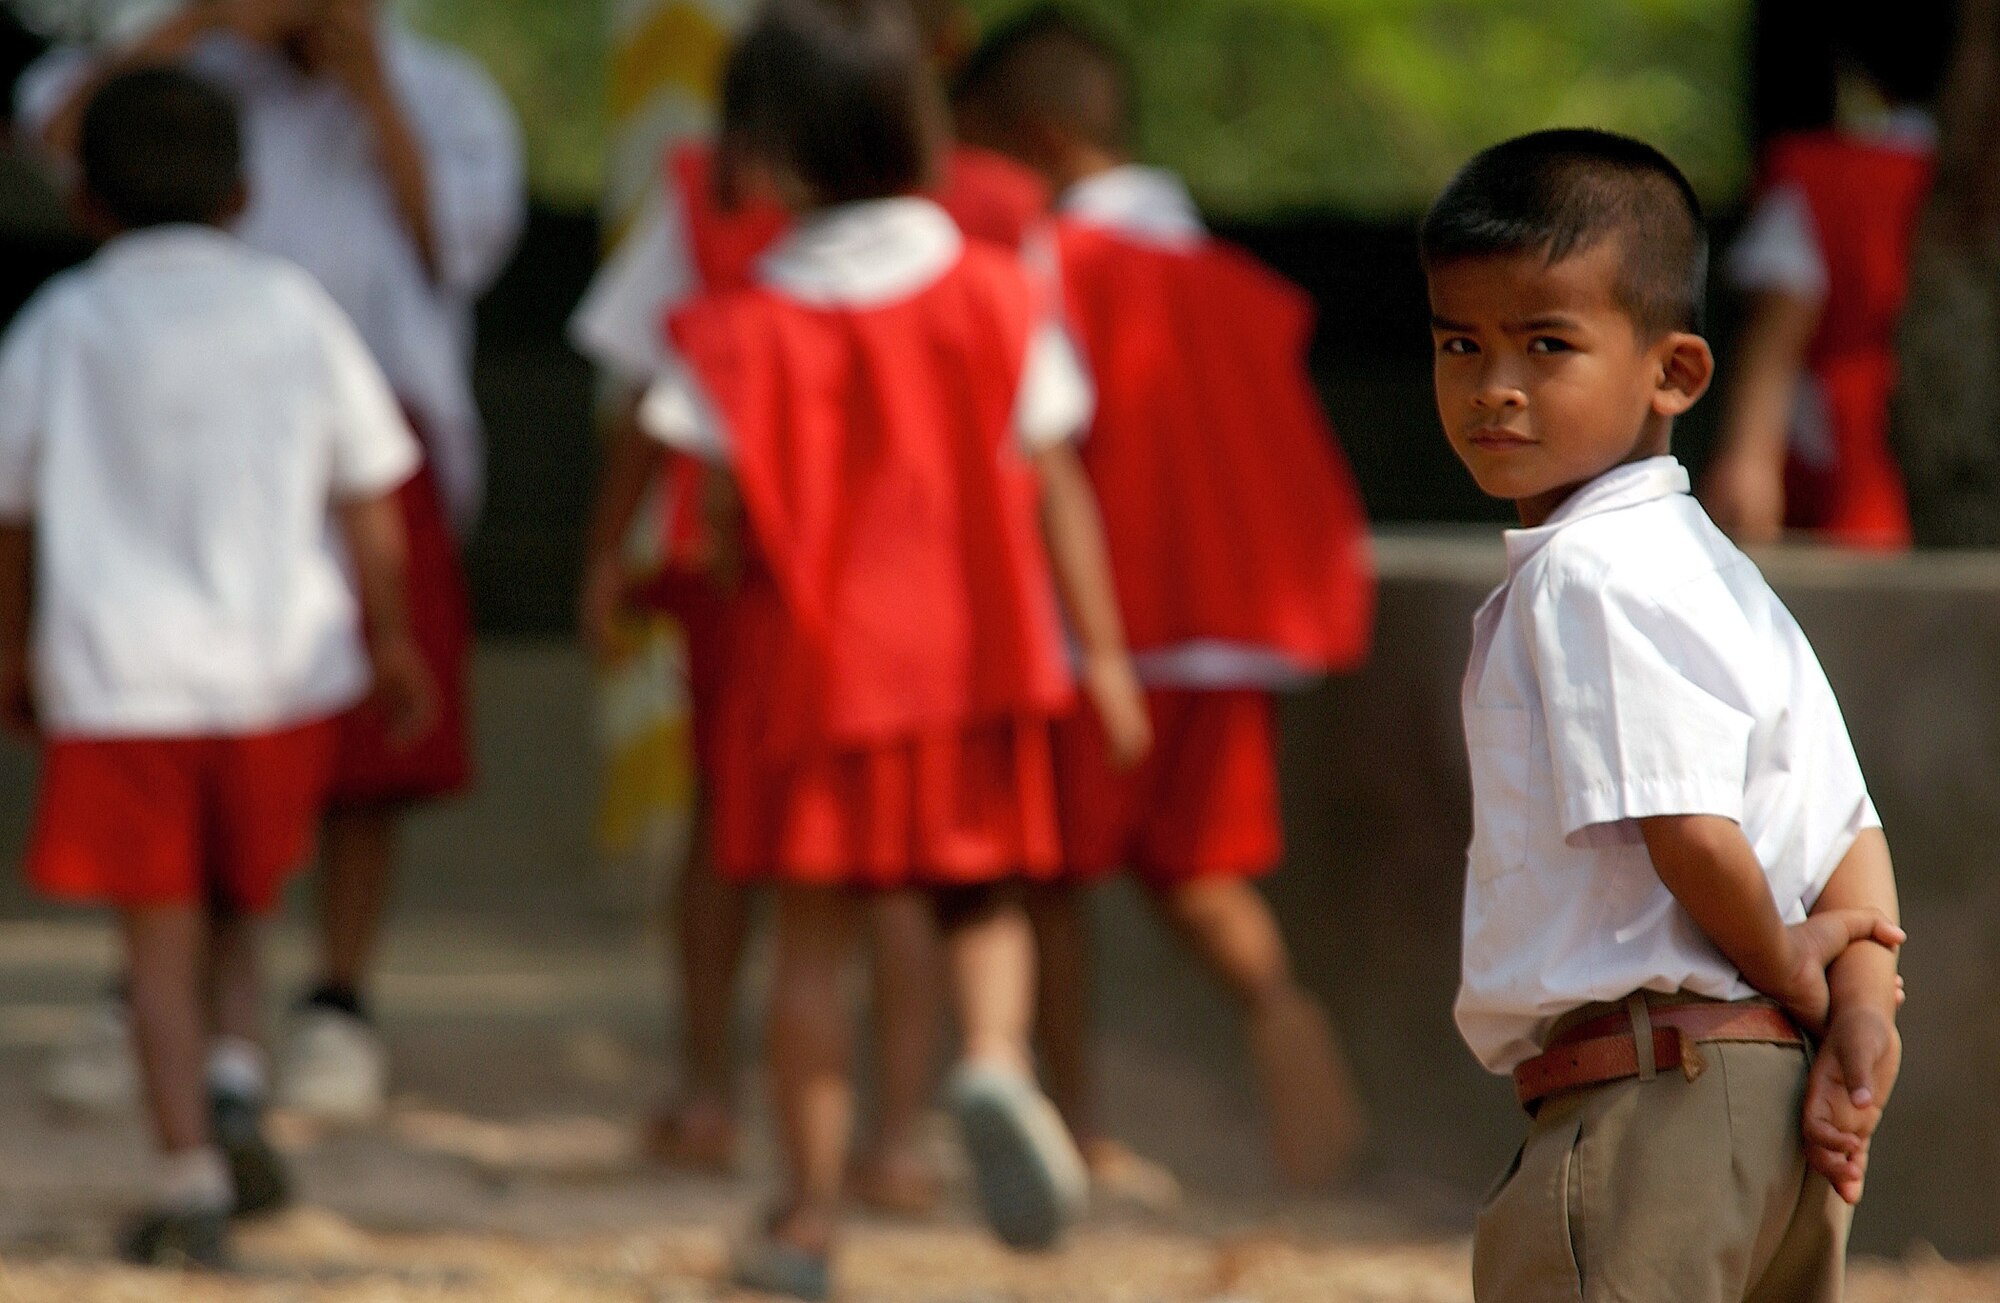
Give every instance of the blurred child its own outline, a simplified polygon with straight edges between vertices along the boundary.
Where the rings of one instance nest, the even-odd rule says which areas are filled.
[[[1274,916],[1253,882],[1282,857],[1272,693],[1355,664],[1365,653],[1372,621],[1372,579],[1363,506],[1304,369],[1313,316],[1305,295],[1207,233],[1180,178],[1132,161],[1129,82],[1120,54],[1060,10],[1042,9],[1010,22],[973,55],[958,85],[963,129],[1037,167],[1058,193],[1055,246],[1063,303],[1099,396],[1081,455],[1102,506],[1122,615],[1146,694],[1157,746],[1139,771],[1117,773],[1097,719],[1080,713],[1058,728],[1057,769],[1067,880],[1036,889],[1034,915],[1043,958],[1040,1034],[1051,1091],[1106,1185],[1131,1158],[1096,1132],[1089,1095],[1087,950],[1081,887],[1122,866],[1136,872],[1167,919],[1244,1008],[1282,1172],[1300,1186],[1325,1183],[1351,1159],[1362,1129],[1360,1109],[1323,1009],[1296,981]]]
[[[733,184],[776,197],[802,219],[757,264],[754,283],[697,299],[671,317],[672,369],[647,395],[640,420],[653,437],[711,463],[715,570],[734,585],[727,614],[731,656],[716,700],[710,810],[714,855],[728,877],[777,884],[778,938],[769,1048],[787,1187],[763,1234],[738,1255],[739,1282],[804,1298],[826,1295],[851,1119],[845,974],[862,901],[882,891],[913,887],[929,892],[946,935],[947,984],[962,1035],[952,1092],[988,1218],[1009,1244],[1047,1246],[1080,1208],[1085,1176],[1065,1129],[1034,1083],[1029,1048],[1034,946],[1011,881],[1057,867],[1048,724],[1070,699],[1050,571],[1080,634],[1085,692],[1106,716],[1114,756],[1137,759],[1149,729],[1120,633],[1089,487],[1068,443],[1087,417],[1088,392],[1069,346],[1016,258],[968,241],[923,190],[936,158],[943,111],[906,11],[889,0],[776,0],[764,7],[730,57],[724,84],[722,151]]]
[[[458,549],[478,517],[484,484],[484,439],[472,389],[473,304],[501,272],[522,226],[525,202],[518,128],[506,100],[482,68],[462,53],[414,34],[381,0],[189,0],[173,6],[142,37],[107,50],[57,49],[23,76],[19,91],[22,124],[59,156],[73,152],[79,114],[93,87],[117,71],[160,61],[187,67],[233,94],[244,117],[251,199],[232,229],[247,244],[303,266],[353,322],[419,438],[423,464],[396,494],[407,537],[411,624],[439,693],[431,729],[407,746],[393,745],[386,716],[366,702],[342,719],[322,846],[319,954],[287,1039],[279,1088],[288,1107],[347,1121],[373,1115],[386,1103],[388,1052],[372,1017],[368,991],[392,890],[402,822],[411,809],[461,792],[472,780],[470,677],[473,613]]]
[[[433,692],[404,613],[402,525],[392,496],[418,465],[418,448],[356,332],[307,273],[216,230],[244,206],[240,139],[232,102],[219,90],[176,70],[154,69],[112,77],[94,96],[79,125],[83,218],[109,242],[91,263],[52,282],[23,313],[0,349],[0,675],[10,723],[44,738],[42,789],[27,871],[45,893],[112,905],[123,929],[132,1022],[151,1120],[162,1154],[154,1205],[121,1240],[122,1253],[139,1262],[221,1262],[226,1216],[271,1207],[285,1197],[284,1172],[259,1130],[266,1085],[255,919],[273,906],[284,878],[309,852],[337,742],[332,718],[366,694],[372,662],[379,704],[404,739],[429,723]],[[346,544],[360,609],[333,547],[336,531]]]
[[[1888,440],[1888,411],[1895,375],[1894,333],[1903,307],[1918,216],[1930,190],[1936,132],[1926,107],[1937,89],[1951,39],[1951,5],[1844,5],[1831,7],[1843,74],[1840,121],[1828,129],[1780,137],[1769,146],[1751,219],[1727,261],[1731,280],[1751,298],[1719,452],[1703,483],[1703,497],[1718,523],[1741,544],[1772,543],[1784,529],[1807,531],[1824,541],[1856,547],[1903,548],[1911,542],[1907,494]]]
[[[750,284],[757,261],[786,231],[792,216],[769,196],[724,194],[711,145],[702,140],[669,151],[660,196],[592,286],[571,322],[572,339],[625,393],[635,394],[665,365],[661,320],[696,293]],[[588,546],[581,624],[601,658],[616,657],[619,611],[637,598],[662,607],[683,627],[698,782],[705,789],[722,644],[717,595],[701,572],[705,545],[698,517],[704,475],[698,460],[670,454],[662,481],[667,532],[663,570],[641,595],[633,593],[620,530],[650,487],[658,447],[626,419],[614,442]],[[735,986],[748,924],[748,892],[718,875],[712,861],[705,794],[698,789],[688,863],[675,892],[677,956],[684,1011],[684,1082],[681,1097],[649,1126],[647,1149],[667,1161],[708,1169],[729,1165],[736,1150],[735,1066],[729,1037]],[[927,904],[911,893],[888,893],[869,906],[879,1061],[877,1117],[854,1171],[854,1193],[873,1206],[905,1213],[926,1212],[936,1201],[936,1180],[921,1152],[920,1125],[934,1089],[938,1022],[936,937]],[[956,143],[948,150],[934,196],[967,236],[1014,249],[1047,210],[1047,189],[1038,174],[994,152]],[[949,69],[962,51],[966,13],[950,0],[913,0],[910,6],[937,69]]]
[[[1714,364],[1699,330],[1707,244],[1695,193],[1671,162],[1641,142],[1597,131],[1558,129],[1506,141],[1473,158],[1436,201],[1423,225],[1438,411],[1450,444],[1485,493],[1515,502],[1523,527],[1506,534],[1507,578],[1476,615],[1462,700],[1473,797],[1457,1023],[1486,1068],[1510,1075],[1531,1120],[1520,1155],[1480,1212],[1472,1256],[1477,1299],[1838,1300],[1851,1201],[1859,1198],[1868,1142],[1897,1076],[1895,887],[1889,852],[1830,685],[1808,642],[1756,568],[1707,520],[1670,448],[1674,424],[1707,390]]]

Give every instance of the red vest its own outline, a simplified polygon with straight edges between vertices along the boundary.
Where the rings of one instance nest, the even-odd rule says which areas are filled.
[[[1808,364],[1828,403],[1834,456],[1831,466],[1813,466],[1793,456],[1787,466],[1787,524],[1822,531],[1835,541],[1858,546],[1901,548],[1911,541],[1907,501],[1901,474],[1888,445],[1888,405],[1895,381],[1894,331],[1905,300],[1912,240],[1934,171],[1931,154],[1827,131],[1780,138],[1772,147],[1764,178],[1766,186],[1795,185],[1806,196],[1829,282],[1820,324],[1808,351]]]
[[[970,245],[938,283],[908,299],[866,310],[808,307],[760,285],[699,299],[670,319],[671,338],[723,418],[758,565],[742,597],[742,655],[729,678],[755,704],[730,718],[755,722],[777,753],[862,745],[1019,713],[1054,714],[1071,693],[1048,565],[1039,531],[1037,476],[1014,439],[1013,410],[1029,342],[1043,300],[1013,256]]]
[[[1030,230],[1047,216],[1050,194],[1041,175],[1000,153],[973,146],[956,143],[945,155],[942,184],[933,196],[969,238],[986,241],[1008,249],[1019,249]]]
[[[1145,245],[1100,228],[1057,222],[1066,308],[1098,387],[1096,416],[1082,451],[1100,501],[1129,640],[1139,652],[1209,638],[1276,650],[1307,666],[1349,668],[1364,658],[1371,638],[1374,584],[1366,518],[1358,491],[1304,367],[1313,313],[1306,295],[1240,252],[1211,240],[1184,251]]]

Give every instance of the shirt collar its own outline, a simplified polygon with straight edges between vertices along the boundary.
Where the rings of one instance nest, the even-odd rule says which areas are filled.
[[[1505,531],[1504,538],[1510,576],[1541,550],[1563,528],[1582,519],[1624,509],[1691,491],[1691,480],[1685,468],[1669,454],[1615,467],[1581,487],[1540,526]]]
[[[234,244],[234,237],[216,227],[192,223],[173,223],[142,228],[121,233],[104,244],[98,255],[101,260],[126,261],[204,252]]]
[[[853,202],[827,209],[800,223],[758,261],[759,280],[789,296],[818,306],[870,306],[903,298],[928,286],[959,260],[964,240],[947,212],[929,199],[911,196]]]
[[[1200,241],[1207,234],[1196,204],[1182,179],[1169,170],[1127,163],[1075,182],[1061,196],[1056,207],[1062,215],[1085,225],[1103,228],[1144,242],[1180,248]]]

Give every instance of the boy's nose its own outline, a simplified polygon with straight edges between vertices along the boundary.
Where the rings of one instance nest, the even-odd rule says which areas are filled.
[[[1482,411],[1493,412],[1518,410],[1526,406],[1526,393],[1517,385],[1510,383],[1504,375],[1483,377],[1473,396],[1474,405]]]

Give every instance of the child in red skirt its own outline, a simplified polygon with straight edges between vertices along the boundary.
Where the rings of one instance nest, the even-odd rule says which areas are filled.
[[[1128,83],[1120,54],[1061,10],[1038,10],[1013,21],[975,52],[958,86],[966,128],[1040,169],[1058,192],[1054,247],[1064,307],[1099,395],[1081,454],[1102,507],[1123,618],[1146,693],[1157,745],[1138,771],[1118,773],[1096,720],[1080,713],[1058,728],[1056,760],[1067,876],[1034,894],[1043,961],[1041,1037],[1051,1088],[1103,1184],[1116,1189],[1133,1157],[1096,1133],[1089,1101],[1087,943],[1078,889],[1123,866],[1137,873],[1163,914],[1243,1006],[1283,1173],[1298,1185],[1321,1185],[1341,1169],[1360,1140],[1360,1111],[1323,1009],[1295,980],[1275,917],[1253,884],[1282,858],[1272,694],[1358,663],[1370,639],[1373,587],[1365,518],[1356,488],[1303,366],[1313,318],[1304,294],[1208,234],[1181,180],[1130,160]]]
[[[1119,627],[1094,506],[1069,441],[1088,415],[1088,388],[1041,295],[1015,257],[970,241],[922,191],[936,156],[943,114],[906,9],[888,0],[780,0],[765,7],[730,57],[724,88],[723,154],[736,185],[781,198],[802,220],[758,262],[754,283],[699,299],[671,316],[672,373],[649,392],[639,416],[651,436],[716,467],[709,510],[717,568],[733,585],[726,615],[731,656],[714,706],[711,807],[715,857],[726,876],[778,886],[778,953],[771,1020],[772,1075],[788,1189],[766,1228],[736,1262],[741,1283],[809,1298],[826,1294],[852,1110],[844,981],[862,903],[877,893],[916,886],[931,895],[946,935],[947,983],[962,1035],[952,1091],[989,1219],[1010,1244],[1048,1245],[1079,1209],[1084,1174],[1061,1121],[1035,1086],[1028,1048],[1034,981],[1033,941],[1012,882],[1055,871],[1059,857],[1048,726],[1073,694],[1051,582],[1063,593],[1082,648],[1083,682],[1122,761],[1138,759],[1150,732]]]
[[[433,693],[404,616],[402,528],[392,494],[417,466],[417,446],[354,329],[306,273],[219,231],[245,201],[238,122],[228,96],[183,72],[154,69],[116,76],[95,95],[81,123],[82,210],[109,243],[87,266],[48,285],[8,333],[0,358],[0,684],[10,725],[43,741],[43,778],[27,872],[44,893],[112,905],[123,929],[133,1031],[162,1162],[156,1201],[123,1238],[123,1253],[140,1262],[220,1262],[226,1217],[279,1203],[285,1175],[258,1127],[266,1076],[254,923],[310,849],[337,742],[332,718],[367,694],[372,667],[380,707],[400,737],[426,724]],[[330,540],[329,512],[347,546],[360,606]]]
[[[707,545],[698,519],[704,472],[698,459],[671,453],[656,476],[660,447],[626,419],[614,441],[590,533],[581,623],[587,640],[606,660],[619,655],[617,628],[621,609],[635,602],[661,607],[680,624],[686,641],[688,697],[699,782],[687,865],[675,891],[676,941],[685,1027],[681,1095],[648,1126],[646,1148],[662,1160],[708,1169],[731,1166],[737,1149],[735,1063],[729,1038],[736,979],[748,930],[749,892],[715,871],[706,796],[719,661],[725,657],[718,601],[704,570]],[[772,197],[723,194],[710,141],[678,144],[664,161],[660,198],[591,287],[571,323],[573,341],[624,389],[644,385],[665,365],[660,321],[694,294],[752,283],[758,259],[787,232],[793,215]],[[853,1193],[870,1206],[906,1214],[926,1213],[937,1201],[937,1180],[921,1150],[921,1121],[934,1093],[939,1017],[936,938],[928,904],[909,892],[892,892],[870,903],[869,924],[878,1061],[875,1123],[853,1166]],[[997,152],[953,142],[930,194],[968,237],[1014,250],[1046,215],[1049,192],[1040,175]],[[656,480],[664,494],[667,531],[662,571],[640,594],[633,593],[625,559],[624,527]],[[964,10],[954,3],[912,4],[935,68],[949,68],[963,48]]]

